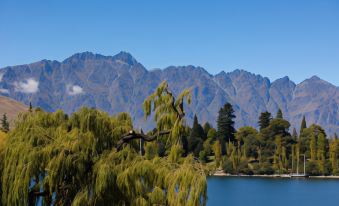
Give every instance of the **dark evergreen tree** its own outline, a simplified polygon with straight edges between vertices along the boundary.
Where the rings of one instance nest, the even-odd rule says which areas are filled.
[[[206,122],[203,127],[206,138],[207,138],[207,135],[209,131],[212,127],[209,122]]]
[[[336,139],[338,139],[337,133],[334,133],[334,139],[338,140]]]
[[[303,130],[307,128],[307,126],[305,117],[304,115],[301,123],[300,131],[300,135],[301,134]]]
[[[29,112],[32,112],[33,108],[31,103],[30,101],[29,108]]]
[[[234,111],[232,106],[230,103],[226,103],[219,111],[218,119],[217,120],[218,134],[218,138],[221,144],[222,149],[222,153],[225,154],[226,150],[225,145],[225,143],[230,141],[233,142],[235,141],[235,131],[236,133],[234,126],[234,118],[236,118],[235,114],[234,116]]]
[[[278,113],[277,111],[276,118],[284,119],[283,118],[283,114],[281,109],[279,107]]]
[[[188,148],[189,152],[193,152],[193,154],[197,157],[199,157],[199,153],[203,148],[203,140],[205,136],[204,130],[200,124],[199,124],[197,116],[195,114],[192,128],[188,141]]]
[[[6,113],[5,114],[4,112],[3,117],[1,120],[1,129],[2,131],[7,133],[9,130],[9,124]]]
[[[292,137],[295,142],[298,138],[298,136],[297,132],[295,128],[293,128]]]
[[[260,128],[260,131],[268,127],[270,123],[271,119],[272,121],[271,112],[270,114],[267,110],[266,112],[261,113],[261,115],[260,115],[258,123]]]

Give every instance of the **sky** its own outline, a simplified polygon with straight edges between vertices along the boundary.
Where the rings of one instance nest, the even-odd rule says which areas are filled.
[[[148,69],[163,68],[172,65],[194,65],[203,67],[212,74],[216,74],[222,71],[230,72],[236,69],[242,69],[268,77],[272,80],[287,76],[297,83],[315,75],[339,87],[339,0],[286,0],[282,1],[262,0],[231,0],[227,1],[205,0],[143,0],[117,0],[113,1],[95,0],[32,0],[28,1],[6,0],[0,0],[0,67],[30,63],[45,59],[61,61],[75,53],[89,51],[106,55],[114,55],[121,51],[126,51],[130,53]]]

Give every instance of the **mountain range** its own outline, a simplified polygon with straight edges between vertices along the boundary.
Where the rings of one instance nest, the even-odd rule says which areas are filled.
[[[129,53],[123,52],[113,56],[106,56],[89,52],[75,54],[61,62],[57,61],[44,60],[29,64],[0,68],[0,95],[12,98],[27,105],[31,102],[33,106],[42,108],[47,111],[53,111],[61,109],[68,113],[72,113],[82,106],[95,107],[112,114],[120,112],[128,112],[133,116],[134,124],[145,129],[151,129],[154,125],[153,120],[145,120],[142,108],[143,101],[165,79],[175,95],[186,88],[191,88],[192,96],[192,105],[186,106],[188,123],[191,123],[194,115],[196,113],[201,123],[208,122],[215,126],[219,109],[228,101],[233,105],[237,117],[235,121],[237,128],[246,125],[257,127],[258,118],[261,112],[268,111],[275,115],[279,107],[283,112],[284,118],[290,121],[293,128],[299,129],[301,119],[305,115],[308,124],[316,123],[323,126],[330,135],[339,132],[339,116],[338,112],[339,94],[339,88],[315,76],[296,84],[287,77],[283,77],[272,82],[268,78],[241,70],[237,70],[227,73],[223,71],[215,75],[211,75],[203,67],[187,66],[172,66],[162,69],[148,70]]]

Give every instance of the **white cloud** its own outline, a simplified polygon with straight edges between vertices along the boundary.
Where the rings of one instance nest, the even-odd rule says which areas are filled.
[[[36,93],[38,90],[39,82],[33,79],[33,78],[29,78],[24,81],[16,82],[14,82],[15,91],[25,93]]]
[[[0,88],[0,93],[2,93],[9,94],[9,90],[7,89]],[[0,79],[0,81],[1,81],[1,80]]]
[[[72,96],[74,95],[78,95],[84,93],[83,88],[79,87],[81,86],[75,85],[67,85],[66,90],[67,88],[67,93]]]

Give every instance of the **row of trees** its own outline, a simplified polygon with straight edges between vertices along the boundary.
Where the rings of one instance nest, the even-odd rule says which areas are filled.
[[[166,82],[163,82],[152,95],[145,100],[143,107],[146,119],[154,114],[157,125],[156,129],[148,134],[133,129],[132,119],[126,112],[113,116],[95,109],[83,108],[69,116],[60,110],[50,114],[38,108],[20,115],[15,124],[5,138],[0,135],[0,191],[2,205],[33,205],[37,204],[48,205],[193,205],[206,205],[206,178],[202,165],[191,155],[185,155],[184,147],[186,139],[186,133],[184,103],[190,103],[190,93],[187,89],[176,97],[170,91]],[[144,143],[145,149],[144,154],[140,154],[140,145],[141,139]]]
[[[339,142],[336,134],[333,138],[328,138],[324,130],[321,126],[313,124],[307,128],[305,117],[302,119],[299,135],[295,129],[290,134],[290,123],[284,119],[282,111],[279,109],[274,119],[268,111],[261,113],[258,122],[259,130],[249,126],[241,127],[236,131],[234,127],[234,119],[236,118],[231,104],[227,103],[220,109],[217,121],[217,131],[208,122],[203,127],[198,123],[198,119],[195,116],[192,129],[188,138],[189,145],[187,153],[191,152],[202,161],[207,163],[214,162],[217,168],[222,167],[228,173],[237,174],[241,173],[248,174],[279,174],[294,173],[303,171],[304,154],[306,161],[306,172],[311,175],[336,175],[339,173],[338,166]]]

